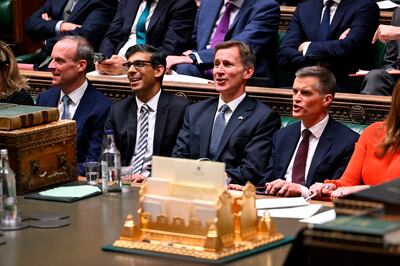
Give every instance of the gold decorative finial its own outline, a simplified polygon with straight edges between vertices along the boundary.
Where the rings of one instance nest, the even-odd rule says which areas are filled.
[[[132,241],[136,241],[140,239],[141,237],[141,231],[138,227],[134,220],[133,216],[130,214],[128,214],[126,219],[124,223],[124,225],[121,231],[121,239],[131,240]]]
[[[276,228],[274,223],[272,220],[270,215],[268,211],[264,211],[263,214],[263,215],[259,221],[258,228],[259,233],[266,235],[271,235],[275,233],[276,233]]]
[[[222,242],[218,234],[216,225],[214,224],[216,223],[212,223],[209,228],[209,230],[207,234],[207,237],[205,241],[204,248],[205,250],[214,252],[221,251],[223,246]]]

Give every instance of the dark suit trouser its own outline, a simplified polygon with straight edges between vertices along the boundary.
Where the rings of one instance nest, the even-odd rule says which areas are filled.
[[[361,93],[363,94],[376,95],[386,95],[388,96],[392,95],[393,88],[396,83],[398,79],[398,78],[388,73],[383,69],[376,69],[369,71],[369,73],[365,76],[361,89]]]

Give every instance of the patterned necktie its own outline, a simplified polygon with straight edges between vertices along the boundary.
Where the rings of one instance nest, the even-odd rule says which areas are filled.
[[[331,7],[333,3],[333,0],[328,0],[325,4],[325,9],[323,15],[323,16],[319,29],[318,36],[318,40],[321,41],[325,41],[329,39],[328,37],[329,35],[330,17],[330,13]]]
[[[137,23],[136,32],[136,44],[146,44],[146,24],[147,18],[149,14],[152,1],[153,0],[146,0],[146,4],[145,8],[139,18]]]
[[[292,177],[292,181],[293,183],[297,183],[303,185],[305,185],[305,171],[307,159],[308,150],[309,146],[309,139],[311,135],[312,134],[310,130],[306,129],[304,129],[302,133],[303,137],[303,138],[299,145],[295,158],[293,166]]]
[[[63,103],[63,112],[61,118],[62,119],[71,119],[70,113],[69,106],[70,105],[72,101],[70,97],[68,95],[64,95],[62,99]]]
[[[217,27],[213,38],[211,42],[211,47],[215,47],[218,43],[224,42],[225,36],[229,29],[230,16],[232,11],[235,6],[235,5],[228,1],[225,5],[225,10],[221,18]]]
[[[225,104],[221,106],[219,111],[216,117],[213,128],[211,138],[209,149],[209,157],[210,159],[214,158],[214,157],[216,153],[222,136],[225,128],[226,127],[225,114],[226,110],[230,110],[228,105]]]
[[[141,173],[142,173],[143,163],[144,163],[145,155],[147,149],[148,135],[149,106],[145,103],[141,108],[141,113],[139,118],[139,122],[140,134],[138,142],[136,145],[136,153],[134,156],[132,166],[132,174]]]

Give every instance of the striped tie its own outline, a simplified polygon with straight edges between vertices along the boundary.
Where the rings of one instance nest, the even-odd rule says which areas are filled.
[[[213,128],[211,138],[209,150],[209,158],[213,160],[216,153],[226,125],[225,116],[225,112],[230,109],[228,105],[225,104],[221,106],[219,111],[216,117]]]
[[[147,149],[148,135],[148,127],[149,109],[148,105],[144,104],[141,108],[141,113],[139,118],[140,130],[140,134],[138,142],[136,146],[136,151],[133,162],[132,169],[132,174],[141,173],[142,173],[143,163],[144,163],[145,155]]]
[[[72,100],[71,99],[68,95],[64,95],[62,99],[63,103],[63,112],[61,118],[62,119],[71,119],[70,114],[69,106]]]

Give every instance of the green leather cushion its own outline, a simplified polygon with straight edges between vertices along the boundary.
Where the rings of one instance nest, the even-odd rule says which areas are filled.
[[[350,123],[346,122],[342,122],[343,124],[347,126],[354,131],[360,134],[362,133],[362,131],[369,125],[362,124]],[[291,117],[281,117],[281,126],[282,128],[294,123],[298,121],[298,119],[295,119]]]
[[[11,31],[12,27],[12,7],[11,0],[0,0],[0,27],[2,31],[6,29],[9,31]]]

